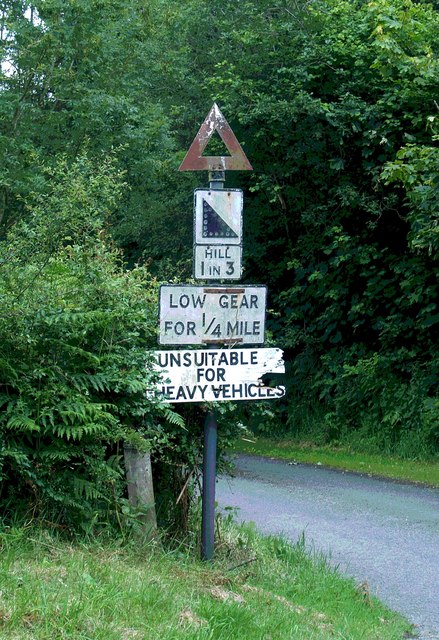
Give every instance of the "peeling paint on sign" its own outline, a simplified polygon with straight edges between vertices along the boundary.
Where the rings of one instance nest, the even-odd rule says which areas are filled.
[[[205,170],[214,171],[237,170],[248,171],[253,169],[236,137],[216,103],[215,102],[200,128],[185,157],[179,168],[179,171],[190,171]],[[202,154],[215,131],[217,131],[229,152],[231,156],[202,156]]]
[[[160,351],[153,352],[156,371],[161,374],[162,381],[158,382],[153,393],[163,401],[171,403],[188,402],[224,401],[273,399],[285,396],[285,388],[281,386],[270,387],[263,384],[260,379],[267,374],[279,374],[285,372],[282,349],[273,348],[249,348],[247,349],[231,349]]]
[[[241,286],[213,285],[209,286],[181,285],[161,285],[160,290],[160,323],[159,344],[230,344],[262,344],[264,341],[267,288],[261,285]]]

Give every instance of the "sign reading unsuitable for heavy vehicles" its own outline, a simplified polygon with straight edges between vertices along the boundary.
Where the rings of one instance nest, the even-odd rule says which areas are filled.
[[[285,394],[285,388],[281,386],[274,387],[264,386],[261,380],[262,376],[269,373],[279,374],[285,371],[281,350],[276,348],[229,349],[166,351],[154,351],[155,368],[162,380],[157,384],[155,392],[162,401],[171,403],[184,402],[228,401],[279,398]]]
[[[160,323],[159,344],[260,344],[264,343],[266,303],[266,286],[241,286],[231,287],[226,285],[206,286],[180,285],[161,285],[160,290]]]

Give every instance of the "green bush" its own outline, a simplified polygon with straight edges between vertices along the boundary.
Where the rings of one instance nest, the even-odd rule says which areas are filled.
[[[288,401],[287,433],[300,440],[311,440],[317,444],[344,444],[360,451],[375,453],[383,452],[407,458],[427,458],[437,455],[439,447],[439,401],[435,393],[436,387],[433,372],[437,365],[433,361],[427,368],[413,365],[404,370],[403,352],[390,357],[384,353],[375,353],[354,358],[352,353],[340,352],[337,357],[333,352],[322,358],[313,375],[310,371],[305,382],[305,369],[293,378]],[[308,394],[301,393],[301,389],[307,383]]]
[[[327,418],[337,426],[340,439],[354,443],[357,447],[377,452],[395,453],[404,457],[425,457],[437,453],[439,442],[439,420],[438,405],[436,399],[436,422],[433,418],[435,399],[429,396],[431,391],[426,377],[419,371],[413,371],[411,377],[405,380],[392,369],[392,363],[384,356],[376,353],[368,357],[361,359],[354,365],[345,364],[335,389],[333,411]]]
[[[10,229],[8,236],[0,245],[0,296],[3,311],[0,320],[0,434],[0,497],[5,518],[21,511],[32,517],[44,517],[63,525],[77,523],[87,526],[114,519],[124,490],[121,441],[130,439],[139,446],[157,447],[164,444],[168,435],[157,423],[173,413],[147,398],[146,391],[154,377],[147,365],[147,351],[155,344],[156,306],[157,295],[156,284],[142,265],[127,271],[105,228],[105,221],[123,186],[123,178],[108,161],[96,168],[83,156],[70,167],[63,158],[49,174],[51,192],[28,200],[28,217]]]

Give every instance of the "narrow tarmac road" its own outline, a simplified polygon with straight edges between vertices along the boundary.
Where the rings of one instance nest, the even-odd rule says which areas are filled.
[[[307,545],[325,554],[344,573],[354,577],[359,582],[367,582],[371,592],[393,609],[402,613],[414,623],[422,640],[439,640],[439,490],[332,470],[317,466],[292,465],[282,461],[240,455],[236,461],[236,477],[220,477],[217,484],[217,499],[220,509],[229,506],[238,508],[238,520],[253,521],[262,533],[282,534],[294,542],[304,533]]]

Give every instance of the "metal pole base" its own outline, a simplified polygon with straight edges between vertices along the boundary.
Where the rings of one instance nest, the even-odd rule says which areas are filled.
[[[208,561],[213,560],[214,552],[215,505],[216,456],[217,442],[217,423],[213,411],[209,411],[206,416],[204,431],[203,479],[202,512],[201,560]]]

